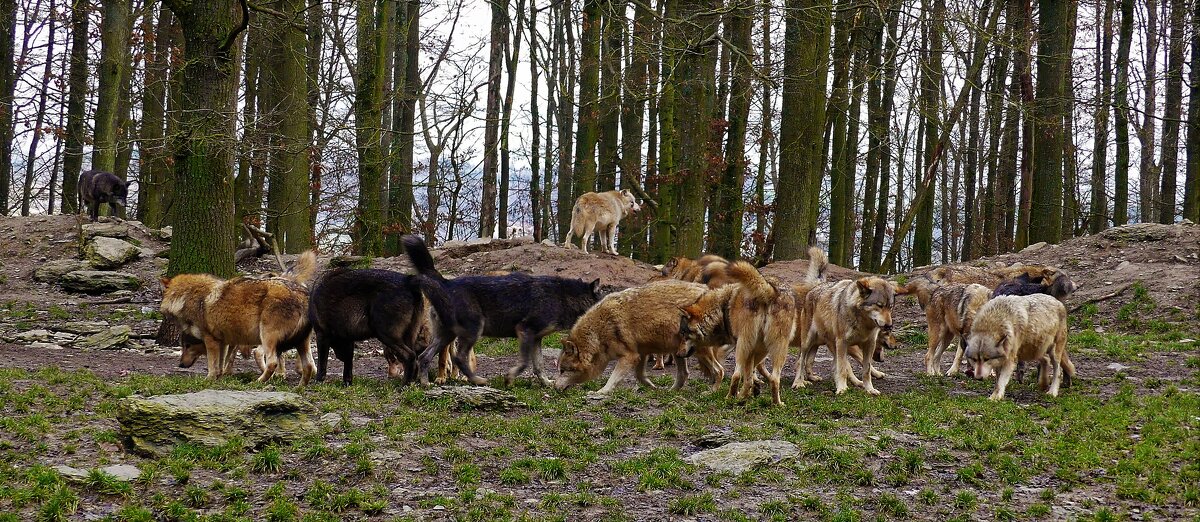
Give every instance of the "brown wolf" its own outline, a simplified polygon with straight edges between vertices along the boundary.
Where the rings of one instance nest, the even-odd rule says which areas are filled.
[[[315,372],[315,366],[309,344],[311,329],[308,319],[308,290],[302,285],[311,279],[316,269],[316,252],[308,251],[300,256],[292,270],[283,276],[267,278],[241,277],[225,280],[206,274],[185,274],[161,279],[164,294],[160,308],[165,320],[177,320],[188,335],[203,341],[206,351],[209,379],[215,379],[221,375],[234,347],[240,345],[262,345],[264,361],[259,381],[264,381],[276,373],[281,353],[294,347],[298,353],[297,365],[302,385],[306,384]]]
[[[770,387],[774,404],[782,405],[780,380],[783,367],[786,362],[789,344],[795,332],[797,319],[797,305],[795,291],[772,278],[766,278],[747,262],[737,261],[727,266],[727,277],[734,283],[707,292],[694,303],[683,309],[684,315],[681,319],[680,330],[689,340],[699,344],[727,344],[730,339],[735,340],[735,368],[731,380],[729,395],[744,399],[750,394],[756,369],[769,357],[772,361],[765,377]]]
[[[643,386],[654,387],[645,374],[644,356],[655,354],[677,354],[686,341],[679,333],[680,309],[695,302],[707,290],[704,285],[672,280],[662,280],[608,295],[579,318],[569,333],[562,341],[563,348],[559,360],[560,374],[554,385],[560,390],[594,379],[604,370],[610,361],[617,360],[616,365],[605,386],[598,390],[597,394],[607,394],[632,373]],[[676,379],[674,389],[682,388],[688,377],[687,363],[681,361],[676,366]]]
[[[662,277],[672,279],[704,284],[711,288],[718,288],[729,282],[726,272],[729,261],[718,255],[707,254],[695,260],[685,257],[673,257],[661,269]],[[718,352],[711,349],[707,349],[698,355],[698,361],[709,376],[716,379],[714,385],[719,384],[723,378],[724,370],[719,361],[724,361],[724,350]],[[662,369],[673,362],[673,355],[653,355],[649,357],[654,363],[653,369]]]
[[[571,225],[562,243],[571,248],[573,235],[579,235],[582,239],[581,247],[585,254],[588,250],[588,246],[594,231],[598,233],[602,251],[619,256],[616,247],[616,229],[619,222],[628,214],[640,211],[640,205],[630,190],[595,192],[587,192],[580,195],[573,207]]]
[[[960,338],[951,367],[945,375],[952,375],[958,372],[963,354],[964,339],[969,335],[972,322],[977,312],[991,297],[991,291],[985,286],[978,284],[967,285],[952,283],[939,286],[931,292],[929,304],[925,309],[928,328],[928,345],[925,361],[927,375],[942,375],[941,362],[942,355],[953,339]]]
[[[265,356],[261,346],[239,345],[227,351],[225,360],[221,366],[221,375],[229,375],[233,373],[235,355],[239,354],[246,359],[253,359],[260,372],[265,368]],[[206,355],[207,350],[203,341],[183,332],[180,337],[181,349],[179,368],[190,368],[201,355]],[[277,365],[275,372],[277,376],[286,379],[286,370],[284,364]]]
[[[800,354],[801,366],[797,372],[793,388],[806,387],[814,350],[822,344],[834,348],[834,378],[837,395],[846,392],[848,379],[871,394],[879,394],[872,384],[872,363],[875,357],[881,332],[890,332],[892,328],[891,309],[897,295],[905,292],[894,283],[878,277],[870,276],[852,280],[846,280],[818,285],[807,293],[803,306],[810,320],[804,321]],[[862,350],[863,376],[862,381],[854,376],[848,361],[850,346],[858,345]]]
[[[1038,361],[1040,365],[1040,385],[1050,396],[1057,396],[1065,372],[1065,384],[1069,386],[1076,372],[1067,352],[1067,310],[1061,302],[1049,295],[1036,294],[1027,296],[1002,296],[994,298],[982,307],[976,315],[968,337],[965,358],[974,369],[974,376],[979,379],[986,378],[994,368],[997,372],[996,388],[989,398],[994,401],[1002,400],[1009,381],[1019,361]]]

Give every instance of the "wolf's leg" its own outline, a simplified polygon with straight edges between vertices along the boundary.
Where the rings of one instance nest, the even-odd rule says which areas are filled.
[[[635,367],[640,361],[640,357],[633,355],[618,360],[608,380],[604,386],[595,392],[598,395],[605,395],[609,393],[619,385],[631,372],[635,371]]]
[[[538,337],[534,342],[534,348],[531,353],[532,358],[531,363],[535,377],[540,380],[543,386],[549,387],[553,386],[554,380],[547,376],[544,364],[542,348],[542,337]],[[474,362],[472,359],[472,366],[474,366]]]
[[[476,375],[470,364],[470,357],[474,346],[478,339],[478,333],[467,337],[460,336],[457,340],[457,350],[454,352],[453,359],[459,370],[468,382],[475,385],[485,385],[488,381],[484,378]],[[425,368],[422,368],[422,379],[428,379],[428,373]]]
[[[928,330],[928,343],[927,352],[925,358],[926,371],[927,375],[936,376],[942,375],[940,367],[940,362],[942,351],[941,334],[942,330],[941,326],[930,323]]]
[[[771,366],[769,375],[765,377],[770,384],[771,391],[774,404],[778,406],[784,405],[781,396],[781,384],[782,372],[786,362],[787,347],[785,346],[780,350],[776,350],[778,356],[771,356]]]
[[[961,363],[965,350],[965,337],[959,336],[957,345],[953,361],[951,366],[947,372],[947,375],[955,375],[961,372]]]
[[[999,401],[1003,399],[1005,394],[1005,390],[1013,374],[1017,363],[1013,360],[1008,360],[998,373],[996,387],[989,399],[993,401]]]
[[[452,358],[449,344],[447,347],[438,353],[438,372],[434,382],[439,385],[443,384],[447,382],[454,369]]]
[[[204,335],[204,341],[206,349],[206,360],[208,373],[207,378],[211,380],[217,378],[221,375],[222,353],[222,346],[213,338],[209,335]]]
[[[815,329],[810,328],[804,339],[802,340],[796,364],[796,375],[792,384],[793,389],[802,388],[807,386],[807,376],[812,370],[812,362],[809,358],[809,355],[815,345],[817,334]]]
[[[311,348],[311,334],[305,336],[296,346],[297,354],[297,365],[300,376],[300,385],[305,387],[316,371],[315,365]],[[282,363],[279,368],[283,368]]]
[[[609,253],[615,255],[619,255],[616,246],[616,237],[617,223],[608,224],[608,232],[607,232]]]
[[[834,361],[834,370],[835,394],[844,394],[848,387],[848,376],[851,372],[847,360],[847,347],[844,340],[839,337],[835,340]]]
[[[872,336],[863,344],[858,345],[862,351],[863,383],[863,389],[868,393],[872,395],[879,395],[880,393],[873,385],[874,374],[873,361],[874,354],[877,349],[877,336]]]
[[[676,370],[676,376],[675,381],[672,387],[672,391],[677,391],[683,388],[686,384],[689,378],[689,370],[686,358],[677,357],[675,362]]]
[[[326,377],[330,346],[328,339],[324,335],[316,334],[317,349],[316,370],[316,380],[323,383]],[[261,362],[260,367],[261,370]]]
[[[805,356],[806,369],[805,374],[805,379],[809,381],[818,382],[822,381],[823,379],[815,370],[815,361],[816,355],[820,347],[819,341],[814,340],[814,342],[808,350]],[[830,348],[830,354],[833,355],[833,350]]]
[[[429,385],[429,368],[433,358],[439,353],[456,340],[456,334],[452,331],[446,328],[440,328],[434,334],[431,343],[420,352],[415,362],[418,374],[421,384],[425,386]]]
[[[584,231],[582,235],[582,251],[587,254],[589,244],[591,241],[595,227],[595,223],[588,223],[585,227]]]
[[[637,382],[651,389],[657,389],[657,386],[647,378],[645,371],[645,364],[635,364],[634,367],[634,374]],[[642,357],[638,356],[639,363],[640,363]]]

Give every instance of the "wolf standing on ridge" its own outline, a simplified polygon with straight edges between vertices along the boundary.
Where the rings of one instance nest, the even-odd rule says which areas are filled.
[[[627,214],[638,212],[641,207],[630,190],[626,189],[621,191],[587,192],[579,196],[573,207],[571,226],[562,242],[568,247],[572,247],[572,236],[577,235],[582,237],[582,251],[586,254],[594,230],[598,233],[602,251],[618,256],[615,236],[617,225]]]

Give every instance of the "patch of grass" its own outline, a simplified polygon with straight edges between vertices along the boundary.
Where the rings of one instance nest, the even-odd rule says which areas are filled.
[[[716,511],[717,507],[715,497],[709,492],[698,494],[690,494],[684,495],[670,502],[668,506],[668,512],[679,515],[688,516],[692,516],[703,513],[711,513]]]
[[[690,483],[683,479],[682,473],[690,469],[690,465],[684,462],[679,456],[678,450],[671,448],[657,448],[644,455],[618,462],[613,467],[614,471],[627,475],[636,475],[638,479],[638,491],[647,491],[653,489],[676,488],[686,489],[691,487]]]
[[[283,467],[282,457],[279,450],[276,446],[272,445],[266,447],[252,457],[251,467],[255,472],[264,473],[278,473]]]
[[[129,483],[99,469],[91,469],[84,481],[88,488],[100,494],[112,496],[128,497],[133,493],[133,489]]]
[[[904,519],[909,513],[907,504],[897,497],[888,493],[884,493],[878,499],[880,511],[892,518],[899,519]]]

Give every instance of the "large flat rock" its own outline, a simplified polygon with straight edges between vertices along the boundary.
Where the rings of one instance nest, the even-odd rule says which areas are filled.
[[[771,464],[795,456],[799,450],[796,445],[786,441],[776,440],[760,440],[758,441],[729,443],[716,448],[697,452],[686,459],[691,463],[715,471],[727,471],[738,474],[748,471],[759,465]]]
[[[79,270],[64,274],[58,282],[65,290],[93,294],[107,293],[122,290],[135,290],[141,286],[141,280],[136,276],[130,273],[89,270]]]
[[[217,390],[206,390],[193,393],[147,397],[133,396],[121,400],[118,405],[117,416],[122,434],[130,448],[143,454],[160,455],[168,454],[175,445],[184,442],[206,446],[221,446],[236,438],[255,448],[271,442],[293,440],[315,429],[314,407],[295,393]]]

